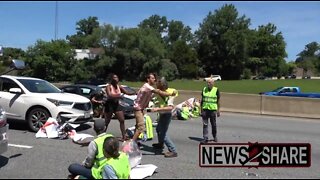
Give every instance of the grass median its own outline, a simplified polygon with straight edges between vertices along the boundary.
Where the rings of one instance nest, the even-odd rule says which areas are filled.
[[[280,80],[233,80],[227,81],[229,80],[216,81],[215,85],[219,88],[221,92],[236,93],[253,94],[257,94],[260,92],[270,91],[282,86],[294,86],[300,87],[302,92],[315,92],[320,93],[320,80],[306,79],[282,79]],[[177,80],[169,82],[169,86],[176,89],[180,90],[201,91],[204,86],[206,85],[205,81],[195,80]],[[120,83],[136,88],[143,86],[143,82],[132,82],[124,81]]]

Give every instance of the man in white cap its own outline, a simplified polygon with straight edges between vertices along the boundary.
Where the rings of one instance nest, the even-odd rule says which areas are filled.
[[[207,86],[203,88],[202,93],[201,103],[201,107],[200,110],[203,122],[203,141],[200,143],[206,143],[209,141],[208,134],[208,127],[209,121],[207,120],[211,119],[210,120],[212,131],[213,141],[217,142],[218,141],[217,137],[217,133],[216,118],[220,116],[220,95],[219,91],[217,87],[214,87],[214,80],[213,78],[209,78],[205,81],[207,82]]]

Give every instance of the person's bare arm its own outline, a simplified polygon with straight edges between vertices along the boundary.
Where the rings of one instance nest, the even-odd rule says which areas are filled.
[[[164,112],[173,111],[171,110],[175,107],[171,106],[168,106],[164,107],[159,107],[153,108],[152,107],[151,112]]]
[[[156,93],[162,96],[174,96],[177,94],[175,92],[171,93],[165,92],[166,91],[162,91],[159,89],[155,89],[151,91],[154,93]]]

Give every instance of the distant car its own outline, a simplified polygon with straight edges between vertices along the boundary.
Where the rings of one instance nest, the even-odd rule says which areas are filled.
[[[104,91],[104,87],[94,86],[96,85],[78,84],[75,84],[71,85],[67,85],[60,88],[63,92],[65,92],[77,94],[84,96],[90,99],[92,96],[94,94],[101,91]],[[134,115],[133,108],[134,100],[130,98],[132,98],[133,97],[124,96],[119,102],[123,109],[124,109],[124,113],[125,117],[133,117]],[[134,90],[128,87],[127,89],[135,92]]]
[[[7,132],[9,125],[7,123],[7,119],[6,114],[3,108],[1,106],[0,109],[0,154],[1,154],[7,151],[8,147],[8,143]]]
[[[268,79],[264,76],[260,75],[252,78],[254,79],[252,80],[263,80]]]
[[[219,75],[211,75],[210,77],[204,78],[204,81],[206,81],[210,78],[214,79],[215,81],[222,80],[221,76]]]

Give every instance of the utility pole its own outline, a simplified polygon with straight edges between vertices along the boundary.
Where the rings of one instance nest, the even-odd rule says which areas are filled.
[[[55,12],[55,40],[57,40],[58,30],[58,1],[56,1]]]

